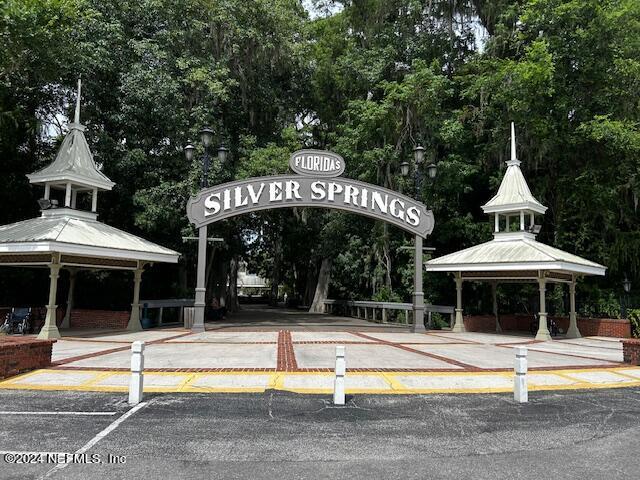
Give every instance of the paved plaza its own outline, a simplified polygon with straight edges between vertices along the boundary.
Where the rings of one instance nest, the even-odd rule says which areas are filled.
[[[640,368],[622,364],[622,349],[619,339],[603,337],[534,341],[532,336],[482,333],[454,333],[442,330],[418,334],[408,332],[406,327],[380,325],[353,319],[270,309],[248,308],[234,322],[209,324],[206,332],[195,334],[182,328],[157,329],[138,332],[115,331],[71,332],[54,344],[52,367],[31,372],[0,382],[0,389],[17,389],[101,391],[125,392],[128,387],[131,343],[136,340],[145,341],[145,391],[152,392],[262,392],[270,389],[306,393],[326,394],[332,392],[336,345],[345,345],[347,366],[346,387],[349,394],[434,393],[485,393],[510,391],[513,387],[514,346],[523,345],[528,348],[529,386],[531,390],[548,390],[640,386]]]

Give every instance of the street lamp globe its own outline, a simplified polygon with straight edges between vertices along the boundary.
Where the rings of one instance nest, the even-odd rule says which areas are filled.
[[[221,145],[218,149],[218,159],[221,164],[225,163],[228,157],[228,149],[223,145]]]
[[[631,289],[631,282],[625,275],[625,278],[622,283],[623,284],[623,288],[625,292],[625,293],[629,293]]]
[[[192,161],[194,156],[195,148],[191,143],[189,143],[184,147],[183,151],[184,150],[185,157],[188,162]]]
[[[433,180],[436,177],[437,173],[437,167],[435,163],[431,163],[431,164],[427,166],[427,171],[429,178]]]
[[[421,165],[423,163],[425,154],[425,148],[419,145],[414,148],[413,153],[414,151],[414,159],[417,165]]]
[[[214,132],[212,128],[207,126],[206,126],[202,128],[200,132],[201,136],[201,140],[205,148],[208,148],[211,144],[213,140]]]
[[[405,161],[400,164],[400,172],[403,177],[407,177],[409,173],[409,168],[410,166],[408,162]]]

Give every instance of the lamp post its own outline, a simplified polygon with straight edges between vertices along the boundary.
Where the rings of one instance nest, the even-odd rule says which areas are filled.
[[[192,328],[192,332],[197,333],[205,331],[204,323],[206,302],[206,279],[207,235],[207,225],[199,227],[198,238],[198,246],[197,279],[195,292],[194,311],[194,320]],[[209,187],[209,183],[208,179],[211,159],[210,160],[209,149],[213,141],[215,132],[212,128],[206,126],[201,129],[200,134],[204,152],[202,160],[202,169],[201,188],[205,189]],[[184,148],[185,159],[189,162],[194,161],[195,147],[189,142]],[[219,146],[217,154],[219,166],[223,165],[226,161],[228,154],[228,150],[222,145]]]
[[[631,290],[631,282],[626,275],[622,283],[624,294],[623,300],[621,303],[621,312],[623,318],[627,318],[627,312],[629,301],[629,294]]]
[[[414,323],[413,332],[425,331],[424,322],[424,311],[423,272],[423,238],[416,234],[414,246],[415,250],[414,271],[413,313],[414,319]],[[425,148],[419,145],[413,148],[415,168],[414,172],[415,188],[415,199],[420,201],[422,184],[422,170],[425,158]],[[427,174],[429,178],[433,180],[437,173],[437,166],[432,162],[427,168]],[[407,177],[410,172],[410,164],[405,161],[400,164],[400,171],[403,177]]]
[[[426,149],[420,145],[413,148],[415,166],[414,171],[415,195],[416,200],[420,200],[420,195],[423,179],[423,169],[425,169],[429,179],[433,181],[437,175],[437,166],[433,161],[424,168],[425,158],[425,153]],[[403,177],[408,177],[410,173],[411,167],[410,163],[404,160],[400,165],[400,172]]]
[[[211,127],[205,126],[200,131],[201,141],[204,151],[202,161],[202,169],[201,188],[208,188],[209,184],[208,179],[211,162],[211,157],[209,153],[209,150],[214,138],[215,132]],[[219,163],[221,166],[226,162],[228,155],[228,150],[222,143],[218,148],[217,155]],[[188,162],[192,161],[194,157],[196,148],[189,142],[184,148],[185,157]]]

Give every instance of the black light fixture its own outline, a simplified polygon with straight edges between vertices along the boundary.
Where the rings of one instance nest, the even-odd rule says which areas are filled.
[[[539,234],[541,230],[541,225],[535,224],[529,228],[529,232],[534,234],[535,235]]]
[[[437,167],[435,163],[432,163],[427,166],[427,171],[429,178],[433,180],[436,177],[437,173]]]
[[[625,277],[622,283],[623,287],[625,293],[629,293],[631,290],[631,281],[627,278],[626,274]]]
[[[195,149],[195,147],[189,142],[184,148],[185,157],[188,162],[190,162],[193,160]]]
[[[214,130],[210,127],[206,126],[202,128],[200,132],[201,136],[201,140],[205,148],[208,148],[211,144],[213,140],[214,134]]]
[[[220,164],[224,164],[227,160],[229,151],[224,145],[220,145],[218,149],[218,159],[220,163]]]
[[[410,166],[408,162],[405,161],[400,164],[400,172],[403,177],[407,177],[409,173],[409,170]]]
[[[414,148],[413,153],[414,151],[414,159],[417,165],[421,165],[423,163],[425,154],[425,148],[419,145]]]

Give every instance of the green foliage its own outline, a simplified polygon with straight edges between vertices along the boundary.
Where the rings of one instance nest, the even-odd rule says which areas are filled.
[[[640,338],[640,309],[632,309],[627,311],[627,318],[629,319],[631,326],[632,336],[635,338]]]
[[[402,302],[402,299],[389,288],[385,286],[381,288],[372,296],[372,301],[389,302]]]
[[[427,242],[438,256],[491,239],[491,226],[480,208],[497,190],[509,152],[509,121],[516,122],[519,160],[534,195],[548,207],[539,240],[609,266],[607,278],[580,283],[577,301],[582,314],[619,316],[620,280],[627,274],[636,286],[640,281],[640,101],[640,3],[636,0],[498,0],[490,2],[458,2],[403,0],[336,1],[322,16],[309,15],[298,0],[147,0],[108,2],[93,0],[8,0],[0,5],[0,204],[13,206],[0,211],[0,224],[36,216],[39,190],[30,188],[24,176],[50,162],[63,133],[61,118],[71,112],[75,80],[80,74],[84,80],[82,116],[93,153],[117,187],[99,197],[100,219],[181,251],[180,293],[193,283],[194,249],[180,238],[194,234],[183,213],[186,200],[199,186],[201,170],[198,130],[207,123],[216,130],[215,146],[223,142],[232,152],[226,165],[213,161],[209,182],[285,173],[290,152],[305,146],[332,149],[347,159],[346,175],[416,196],[433,209],[437,226]],[[252,270],[282,282],[294,296],[309,298],[322,258],[332,258],[331,296],[360,299],[385,298],[409,301],[412,290],[412,240],[397,229],[352,215],[311,209],[293,209],[248,216],[211,227],[227,240],[220,262],[240,254]],[[438,163],[438,177],[417,187],[413,176],[401,178],[398,165],[407,160],[415,172],[411,149],[419,143],[427,148],[428,160]],[[537,292],[535,287],[499,288],[501,309],[533,312]],[[450,277],[425,275],[425,294],[430,302],[452,304],[455,299]],[[465,288],[465,307],[472,311],[491,311],[487,288]],[[174,284],[165,270],[144,280],[152,292]],[[566,294],[559,289],[549,291],[551,309],[566,312]],[[5,300],[22,295],[19,283],[3,278]],[[192,164],[185,162],[181,147],[190,139],[199,149]],[[108,284],[110,277],[95,277],[95,284]]]

